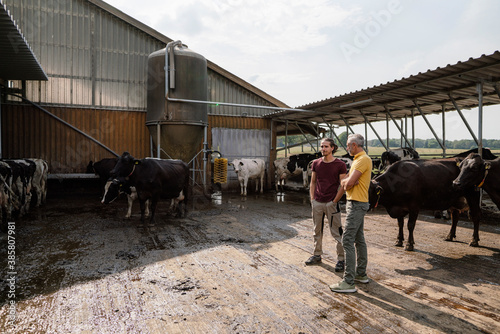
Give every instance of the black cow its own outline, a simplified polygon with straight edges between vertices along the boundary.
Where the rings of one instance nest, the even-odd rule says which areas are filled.
[[[141,210],[141,223],[144,224],[146,201],[151,198],[151,213],[150,224],[154,224],[154,217],[157,204],[160,197],[170,199],[176,199],[182,191],[184,196],[182,203],[184,207],[183,213],[185,216],[187,209],[189,178],[189,168],[186,163],[180,160],[146,159],[137,160],[127,152],[124,152],[111,172],[114,177],[125,177],[130,185],[136,188]]]
[[[389,167],[386,172],[371,181],[369,192],[369,198],[372,209],[379,204],[383,205],[392,218],[397,218],[399,227],[398,239],[396,246],[402,247],[404,238],[403,232],[404,222],[404,217],[409,214],[408,225],[409,235],[406,250],[414,250],[414,243],[413,232],[420,209],[437,210],[453,209],[452,214],[453,220],[451,229],[446,239],[452,241],[455,237],[456,225],[458,221],[458,210],[463,208],[465,203],[462,197],[466,198],[474,224],[473,238],[469,246],[478,246],[479,236],[478,232],[480,217],[479,193],[470,188],[458,191],[453,188],[453,180],[461,173],[454,158],[449,159],[423,160],[407,160],[397,162]]]
[[[472,187],[483,188],[488,194],[500,211],[500,157],[489,161],[482,158],[476,153],[472,153],[464,159],[460,164],[460,173],[457,178],[453,181],[453,185],[456,189],[460,189]]]
[[[489,160],[493,160],[497,158],[497,156],[492,153],[489,148],[483,148],[482,151],[482,155],[483,159]],[[478,148],[475,148],[470,150],[462,152],[458,154],[453,156],[454,157],[460,157],[464,158],[469,156],[472,153],[478,153]]]

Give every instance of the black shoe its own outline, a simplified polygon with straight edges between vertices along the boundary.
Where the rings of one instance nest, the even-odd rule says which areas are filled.
[[[335,272],[340,272],[344,271],[344,261],[342,260],[343,261],[338,261],[335,268]]]
[[[305,262],[306,265],[311,265],[319,263],[321,263],[321,256],[319,255],[314,255],[312,256],[306,261]]]

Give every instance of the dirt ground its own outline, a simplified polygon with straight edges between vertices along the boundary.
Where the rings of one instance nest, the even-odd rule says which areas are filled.
[[[136,227],[139,220],[138,203],[134,206],[132,219],[125,220],[126,204],[124,199],[106,206],[101,204],[98,195],[51,197],[43,208],[35,209],[15,225],[15,268],[8,268],[8,240],[6,234],[0,234],[0,264],[2,271],[0,286],[0,333],[13,333],[500,333],[500,226],[497,214],[488,215],[489,222],[480,227],[480,248],[468,247],[472,234],[472,224],[465,218],[459,224],[456,243],[443,241],[450,228],[449,221],[433,218],[428,212],[421,215],[416,227],[414,253],[394,246],[398,225],[380,208],[366,216],[365,232],[369,253],[368,275],[372,280],[367,284],[357,284],[358,292],[353,294],[332,293],[328,286],[340,280],[342,275],[334,271],[336,260],[332,236],[325,234],[323,264],[305,267],[304,262],[312,253],[312,223],[307,192],[290,191],[278,194],[270,191],[262,195],[251,193],[245,199],[236,194],[225,194],[211,201],[199,196],[193,199],[187,218],[174,218],[163,206],[158,213],[156,227],[145,229]],[[16,280],[11,284],[12,272]]]

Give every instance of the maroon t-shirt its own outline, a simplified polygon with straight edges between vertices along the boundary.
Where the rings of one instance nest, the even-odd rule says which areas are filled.
[[[342,174],[346,174],[347,172],[346,164],[342,161],[338,159],[328,163],[324,162],[322,158],[318,158],[312,162],[312,171],[316,172],[316,186],[314,194],[314,199],[319,202],[327,202],[332,201],[335,197],[340,184],[339,175]]]

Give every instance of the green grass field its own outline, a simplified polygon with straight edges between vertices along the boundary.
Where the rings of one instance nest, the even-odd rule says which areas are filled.
[[[442,157],[442,149],[418,148],[417,151],[422,158],[433,158]],[[302,147],[294,147],[289,149],[287,156],[295,154],[306,153],[314,153],[315,151],[311,149],[309,145],[305,145]],[[385,150],[385,148],[381,147],[368,147],[368,152],[370,156],[376,156],[380,157]],[[446,152],[448,156],[454,155],[462,152],[467,150],[463,149],[447,149]],[[341,148],[333,155],[340,156],[346,154],[346,150]],[[279,150],[277,156],[279,158],[285,156],[285,150]],[[500,155],[500,150],[491,150],[494,155]]]

